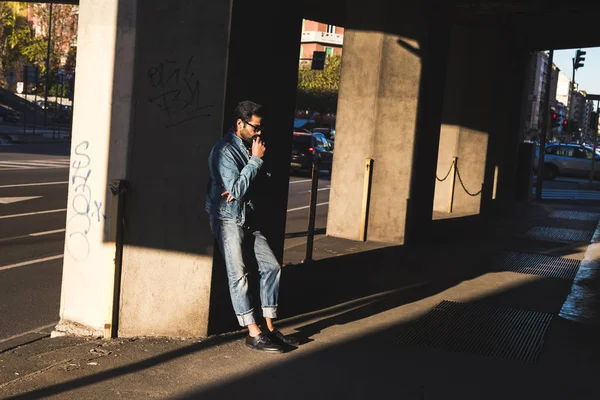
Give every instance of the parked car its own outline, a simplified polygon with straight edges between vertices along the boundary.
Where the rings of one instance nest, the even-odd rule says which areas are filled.
[[[321,133],[329,140],[333,142],[335,137],[335,130],[331,130],[330,128],[324,127],[318,127],[313,129],[313,132],[320,133]]]
[[[0,122],[10,122],[15,123],[19,122],[20,118],[20,113],[12,108],[5,105],[0,105]]]
[[[290,167],[293,172],[307,172],[312,170],[312,163],[313,157],[317,157],[319,161],[321,170],[327,170],[330,174],[332,169],[333,147],[330,141],[321,133],[293,132],[292,153]]]
[[[598,153],[594,154],[593,148],[578,144],[563,144],[557,143],[555,144],[550,144],[545,147],[543,179],[552,180],[559,176],[588,177],[591,169],[592,160],[594,157],[594,178],[600,177],[600,156]],[[539,155],[539,150],[538,148],[534,162],[534,169],[537,171]]]

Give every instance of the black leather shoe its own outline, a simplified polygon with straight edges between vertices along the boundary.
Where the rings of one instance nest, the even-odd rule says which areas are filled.
[[[266,330],[269,332],[269,335],[274,342],[277,343],[294,346],[298,346],[300,343],[298,339],[291,336],[287,336],[285,335],[280,331],[276,328],[272,331],[270,331]]]
[[[248,335],[245,340],[245,344],[252,349],[269,352],[283,352],[282,346],[278,344],[273,342],[269,337],[263,333],[261,333],[255,337]]]

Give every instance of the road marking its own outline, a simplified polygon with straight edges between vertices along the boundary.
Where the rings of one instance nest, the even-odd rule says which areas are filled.
[[[0,189],[5,188],[13,188],[20,187],[37,186],[50,185],[67,184],[70,182],[66,181],[62,181],[60,182],[44,182],[34,183],[20,184],[4,185],[0,186]]]
[[[70,158],[60,158],[58,159],[36,160],[8,160],[0,161],[0,170],[11,170],[11,171],[23,169],[51,169],[70,168]]]
[[[27,160],[27,161],[43,163],[53,163],[66,164],[70,164],[70,159],[64,158],[60,158],[58,159],[49,159],[31,160]]]
[[[293,184],[298,183],[311,182],[311,180],[309,179],[307,180],[303,180],[291,181],[288,183]]]
[[[30,265],[44,262],[56,260],[61,259],[65,256],[61,254],[62,255],[59,255],[33,260],[23,262],[4,266],[0,266],[0,271],[16,268]]]
[[[28,235],[29,236],[37,237],[38,236],[48,235],[56,233],[65,232],[65,229],[56,229],[58,230],[54,230],[42,232],[33,233]]]
[[[309,208],[311,206],[307,205],[309,206],[304,206],[291,209],[288,209],[287,212],[290,212],[305,209]],[[320,203],[316,204],[316,206],[320,206],[325,205],[330,203],[328,202],[322,202],[324,203]]]
[[[29,234],[17,236],[16,237],[0,238],[0,243],[9,241],[31,237],[35,237],[53,234],[63,232],[66,230],[64,229],[61,229],[57,230],[47,231],[41,232],[37,232]]]
[[[0,197],[0,204],[10,204],[25,201],[40,198],[44,196],[27,196],[25,197]]]
[[[0,164],[0,168],[1,166],[3,170],[10,169],[26,169],[28,168],[16,165],[8,165]]]
[[[0,165],[7,167],[14,166],[26,166],[24,167],[31,166],[61,166],[68,165],[68,161],[65,163],[48,162],[36,161],[0,161]]]
[[[38,332],[55,326],[58,324],[58,320],[57,322],[47,325],[35,328],[29,331],[9,337],[8,338],[0,339],[0,344],[3,343],[8,342],[8,341],[20,338],[20,337],[35,333],[39,333],[42,334],[42,332]]]
[[[572,190],[550,189],[542,189],[542,199],[555,200],[600,200],[600,192],[593,190]],[[533,195],[537,194],[535,186],[532,190]]]
[[[68,210],[66,209],[56,209],[54,210],[49,210],[34,212],[18,214],[6,215],[0,216],[0,219],[4,219],[11,218],[36,215],[44,214],[60,212],[65,212]]]
[[[317,191],[321,191],[330,190],[330,188],[319,188],[321,189],[317,189]],[[310,189],[309,191],[305,191],[299,192],[297,193],[311,193]]]
[[[0,161],[0,163],[16,164],[31,163],[58,163],[69,164],[71,159],[67,158],[55,158],[53,159],[48,159],[26,160],[4,160]]]

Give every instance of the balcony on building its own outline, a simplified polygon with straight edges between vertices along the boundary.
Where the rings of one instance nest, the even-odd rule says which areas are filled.
[[[302,31],[301,43],[314,43],[342,46],[343,44],[343,39],[344,35],[342,34],[333,33],[316,31]]]

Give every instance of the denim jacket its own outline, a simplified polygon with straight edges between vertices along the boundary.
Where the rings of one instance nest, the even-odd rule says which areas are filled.
[[[263,163],[262,159],[256,156],[252,156],[238,136],[231,129],[212,149],[209,155],[208,162],[210,174],[205,201],[205,211],[217,219],[235,221],[237,225],[244,226],[246,207],[255,208],[247,195],[252,182],[256,177]],[[226,190],[235,199],[227,203],[227,196],[220,196]]]

